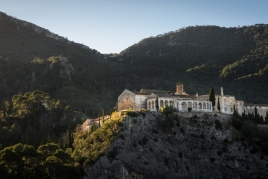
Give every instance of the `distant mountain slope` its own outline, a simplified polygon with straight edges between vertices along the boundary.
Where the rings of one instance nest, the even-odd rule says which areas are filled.
[[[84,45],[69,41],[67,38],[62,37],[36,25],[28,22],[13,18],[9,16],[4,13],[0,12],[0,35],[1,39],[0,43],[1,55],[11,57],[17,58],[25,60],[31,60],[37,56],[42,58],[52,56],[56,54],[65,56],[70,55],[76,53],[85,53],[89,58],[94,56],[98,52]]]
[[[184,84],[186,92],[190,94],[208,94],[211,84],[219,94],[219,87],[223,86],[226,94],[233,94],[247,102],[258,103],[268,103],[267,58],[267,25],[262,24],[237,28],[226,28],[214,26],[203,26],[189,27],[145,39],[127,48],[119,54],[102,54],[81,44],[70,41],[45,29],[28,22],[19,20],[0,12],[0,101],[4,98],[10,99],[12,95],[29,91],[40,90],[50,93],[54,99],[65,99],[77,109],[91,115],[100,113],[100,108],[104,108],[106,112],[111,111],[116,103],[118,95],[126,88],[131,90],[150,89],[163,89],[175,92],[175,83],[180,81]]]
[[[118,65],[104,59],[104,55],[95,50],[91,49],[84,45],[69,41],[67,39],[53,33],[46,29],[39,27],[34,24],[16,19],[0,12],[0,77],[1,81],[0,86],[0,100],[5,98],[8,99],[13,95],[19,93],[36,90],[36,89],[48,92],[54,97],[60,99],[65,99],[77,108],[83,111],[90,111],[86,108],[96,108],[96,104],[101,103],[102,96],[109,101],[104,103],[102,108],[111,108],[115,102],[108,96],[104,93],[102,79],[98,74],[107,72],[107,68]]]
[[[267,56],[268,52],[267,45],[268,38],[267,34],[268,30],[268,25],[258,24],[257,25],[237,28],[226,28],[214,26],[203,26],[189,27],[172,32],[145,39],[121,52],[118,56],[114,56],[113,60],[123,64],[139,68],[146,66],[149,71],[155,70],[160,74],[166,76],[166,80],[175,82],[180,80],[184,83],[187,91],[191,93],[200,92],[205,92],[204,85],[209,86],[214,85],[219,89],[220,86],[225,87],[227,93],[234,94],[243,99],[249,102],[262,103],[268,103],[268,94],[264,91],[268,88],[267,71],[268,60]],[[154,78],[155,73],[150,72],[149,75],[153,74],[150,78]],[[253,85],[257,88],[252,89]]]

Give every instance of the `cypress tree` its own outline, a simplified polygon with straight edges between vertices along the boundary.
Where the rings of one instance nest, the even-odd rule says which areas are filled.
[[[213,108],[215,105],[215,94],[213,86],[212,85],[209,93],[209,101],[213,102],[212,103]]]
[[[220,105],[219,96],[218,99],[217,108],[220,112]]]
[[[73,144],[72,135],[70,124],[69,122],[68,133],[68,148],[72,148],[72,142]]]
[[[159,104],[158,97],[157,95],[155,103],[157,112],[159,111]]]

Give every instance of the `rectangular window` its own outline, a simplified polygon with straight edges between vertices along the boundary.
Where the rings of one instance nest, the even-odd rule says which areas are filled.
[[[230,108],[230,111],[233,112],[233,108]]]
[[[224,99],[224,103],[226,103],[226,99]]]
[[[140,98],[140,102],[142,102],[142,98]]]
[[[230,103],[232,103],[232,99],[230,99]]]
[[[225,112],[227,112],[227,107],[224,107]]]

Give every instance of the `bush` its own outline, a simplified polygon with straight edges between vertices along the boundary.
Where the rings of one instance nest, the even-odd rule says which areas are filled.
[[[179,158],[182,158],[183,156],[182,152],[179,152],[178,156],[179,154]]]
[[[148,140],[146,136],[145,135],[142,139],[142,143],[143,145],[147,144]]]
[[[174,122],[172,117],[166,117],[166,119],[162,120],[158,120],[157,123],[158,123],[158,127],[164,131],[166,131],[174,127]]]
[[[154,134],[158,134],[158,130],[156,129],[152,129],[152,133]]]
[[[118,148],[114,147],[113,149],[108,152],[108,158],[111,160],[115,159],[115,158],[118,153]]]
[[[213,163],[215,160],[215,158],[210,158],[210,161]]]
[[[126,114],[127,115],[131,117],[138,117],[138,113],[134,111],[127,111]]]
[[[182,128],[180,128],[180,132],[184,134],[185,132],[186,131]]]
[[[123,140],[125,140],[125,136],[122,134],[121,133],[119,137]]]
[[[233,118],[232,121],[232,126],[237,129],[241,129],[242,125],[242,121],[241,120],[237,118]]]
[[[222,129],[222,124],[219,120],[215,120],[215,126],[216,130],[221,129]]]
[[[257,135],[257,131],[258,131],[257,125],[250,121],[244,121],[242,124],[241,130],[244,134],[245,136],[250,137],[255,137]]]

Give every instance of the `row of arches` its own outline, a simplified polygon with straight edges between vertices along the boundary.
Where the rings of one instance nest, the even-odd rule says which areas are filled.
[[[178,101],[175,105],[173,100],[159,100],[159,108],[162,108],[166,106],[172,106],[178,110],[179,111],[183,110],[188,110],[188,108],[191,108],[193,110],[203,110],[207,111],[208,110],[212,110],[212,104],[209,102],[202,102],[194,101],[188,102],[184,101],[180,102]],[[152,110],[156,109],[156,101],[152,100],[149,100],[147,104],[147,108],[150,110]]]
[[[187,110],[188,108],[192,108],[193,110],[197,110],[197,109],[201,110],[202,109],[207,109],[211,110],[212,109],[211,104],[212,103],[204,102],[182,102],[181,105],[183,110]],[[178,102],[177,105],[178,107]]]
[[[159,107],[162,108],[165,106],[173,106],[174,104],[173,100],[160,100],[159,103]],[[148,104],[148,109],[151,109],[156,107],[156,102],[154,101],[149,101]]]

